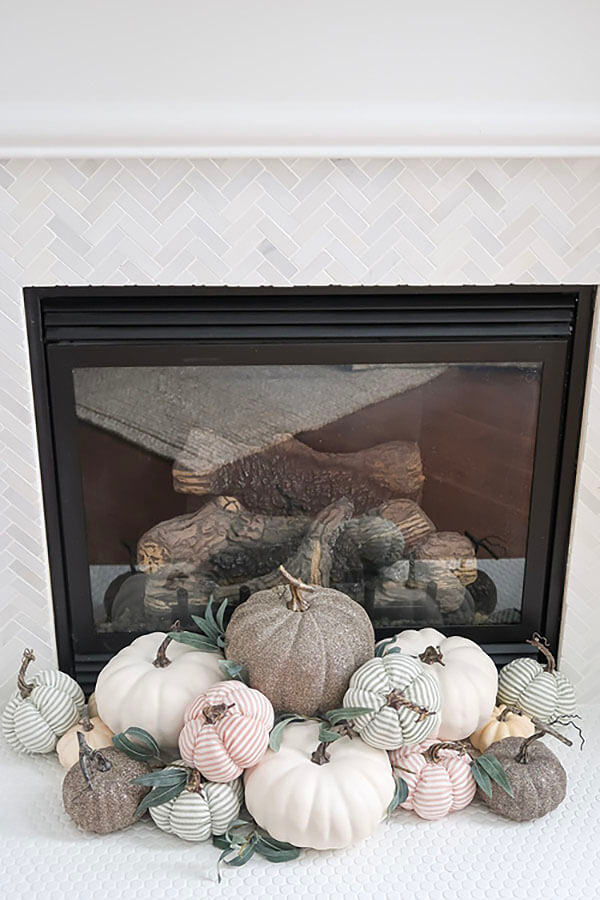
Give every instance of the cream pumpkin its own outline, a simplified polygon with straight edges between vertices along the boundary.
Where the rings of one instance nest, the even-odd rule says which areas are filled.
[[[408,797],[400,806],[413,811],[422,818],[432,820],[441,818],[448,814],[462,809],[469,805],[476,792],[476,783],[471,772],[470,757],[463,750],[447,746],[436,739],[429,739],[421,744],[396,750],[390,753],[390,761],[408,786]]]
[[[495,707],[491,718],[484,726],[470,736],[470,740],[473,746],[482,753],[492,744],[508,737],[521,737],[526,738],[532,735],[535,729],[532,721],[525,715],[516,714],[503,704]]]
[[[171,642],[170,634],[158,632],[140,636],[114,656],[99,674],[95,691],[95,697],[99,716],[105,724],[115,732],[121,732],[132,726],[142,727],[153,735],[162,749],[176,748],[180,731],[183,726],[185,709],[193,699],[223,678],[219,665],[221,654],[201,651],[184,644]]]
[[[195,699],[185,711],[185,722],[179,738],[179,749],[182,760],[188,765],[199,770],[208,780],[215,782],[229,782],[240,775],[244,769],[256,764],[267,750],[270,732],[274,722],[274,712],[270,701],[262,694],[238,681],[230,680],[214,686]]]
[[[97,717],[82,716],[79,722],[72,726],[59,740],[56,746],[56,750],[60,764],[64,768],[69,769],[79,760],[80,752],[80,747],[78,739],[78,732],[83,732],[88,746],[93,750],[104,748],[112,745],[112,737],[114,733]]]
[[[395,793],[395,783],[387,753],[366,744],[358,737],[350,738],[345,736],[326,746],[320,745],[318,722],[291,723],[284,730],[280,748],[276,753],[270,749],[259,764],[245,773],[245,801],[248,810],[257,823],[276,839],[298,846],[322,850],[348,847],[370,836],[384,818]]]
[[[419,630],[405,630],[386,642],[383,651],[384,656],[396,650],[419,659],[425,669],[437,680],[442,696],[441,722],[438,733],[440,740],[451,741],[462,740],[483,726],[489,719],[494,708],[498,684],[497,670],[491,658],[474,642],[466,638],[455,636],[447,637],[435,629],[426,628]]]

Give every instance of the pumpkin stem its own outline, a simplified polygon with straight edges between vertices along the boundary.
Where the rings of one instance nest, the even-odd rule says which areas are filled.
[[[551,735],[563,743],[568,746],[572,746],[573,742],[557,731],[546,724],[536,719],[532,719],[536,729],[535,733],[524,740],[515,759],[519,763],[527,764],[528,760],[529,747],[532,743],[547,734]]]
[[[505,722],[509,715],[516,715],[520,716],[524,715],[523,711],[516,707],[507,705],[502,711],[495,719],[500,722]]]
[[[203,708],[202,713],[205,719],[208,724],[215,724],[227,715],[229,709],[236,705],[232,703],[228,705],[221,703],[222,704],[209,705]]]
[[[429,645],[422,653],[418,655],[420,660],[424,663],[429,665],[434,663],[438,663],[445,666],[442,654],[439,647],[436,647]]]
[[[312,762],[318,765],[322,765],[330,762],[330,757],[327,751],[328,742],[320,742],[315,750],[311,756],[311,762]]]
[[[171,634],[167,633],[167,634],[157,650],[156,656],[153,662],[153,666],[159,668],[164,668],[170,665],[171,661],[166,654],[167,649],[172,640]],[[177,631],[181,631],[180,623],[177,619],[169,629],[170,632]]]
[[[191,792],[200,793],[202,792],[203,780],[201,773],[198,769],[192,769],[187,780],[186,785],[186,789]]]
[[[417,721],[419,722],[430,716],[435,715],[435,711],[431,711],[414,703],[407,698],[398,690],[392,690],[386,697],[386,705],[395,709],[398,710],[402,707],[409,708],[417,714]]]
[[[311,592],[316,590],[315,585],[309,585],[294,577],[285,569],[283,565],[279,565],[279,570],[287,581],[291,594],[291,598],[287,603],[287,608],[293,611],[298,611],[303,612],[309,609],[311,603],[302,595],[301,591],[307,591]]]
[[[83,731],[87,733],[87,732],[92,731],[94,727],[91,721],[89,716],[84,713],[80,719],[79,724],[83,729]]]
[[[17,686],[22,699],[26,699],[31,693],[34,687],[34,683],[29,683],[25,681],[25,674],[28,666],[35,658],[34,650],[26,649],[23,653],[21,665],[17,677]]]
[[[78,731],[77,735],[79,746],[79,764],[83,775],[89,789],[93,791],[93,783],[92,779],[91,766],[94,765],[98,771],[108,772],[112,767],[110,760],[99,750],[93,750],[86,741],[84,733]]]
[[[460,741],[442,741],[434,744],[421,753],[428,761],[435,763],[441,762],[440,751],[448,749],[451,750],[455,750],[462,754],[468,753],[468,749],[464,743]]]
[[[542,653],[546,661],[545,671],[551,673],[555,671],[556,667],[555,658],[549,649],[549,645],[547,639],[536,632],[531,636],[533,637],[525,642],[532,645]]]

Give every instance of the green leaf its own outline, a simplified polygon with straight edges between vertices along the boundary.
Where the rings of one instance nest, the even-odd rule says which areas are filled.
[[[140,761],[147,761],[153,759],[160,759],[160,749],[154,737],[148,732],[143,729],[131,726],[123,732],[113,735],[112,742],[116,749],[124,753],[131,758]]]
[[[225,628],[224,623],[224,619],[228,602],[227,598],[222,601],[217,611],[216,617],[216,623],[221,633],[224,634]]]
[[[375,650],[375,657],[381,657],[385,655],[386,648],[394,642],[394,637],[389,639],[383,640],[376,645]]]
[[[256,851],[262,856],[270,862],[279,863],[289,861],[298,858],[300,854],[300,849],[290,844],[285,844],[281,842],[275,842],[279,845],[274,847],[270,836],[260,834],[256,844]]]
[[[249,673],[245,666],[234,662],[235,661],[226,659],[220,661],[219,665],[222,670],[227,674],[230,679],[240,681],[249,686]]]
[[[240,845],[236,843],[235,845],[227,844],[220,855],[217,864],[217,874],[218,882],[221,883],[221,863],[230,866],[239,867],[247,863],[256,851],[258,838],[253,834],[248,840]],[[218,844],[214,836],[212,841],[218,846],[223,846],[223,842]]]
[[[320,742],[327,743],[331,743],[338,740],[341,736],[339,732],[334,731],[329,728],[326,723],[321,723],[319,730],[318,738]]]
[[[479,759],[474,759],[471,764],[471,770],[474,780],[484,793],[490,798],[492,794],[492,783],[490,778],[486,771],[481,767]]]
[[[409,791],[407,782],[400,776],[395,776],[396,780],[396,786],[394,795],[388,807],[387,812],[389,816],[399,805],[406,801]]]
[[[136,810],[135,815],[140,815],[151,807],[164,804],[168,802],[181,794],[185,786],[185,782],[162,787],[154,787],[141,801]]]
[[[364,715],[368,715],[376,712],[375,708],[365,707],[346,707],[328,711],[324,715],[331,725],[336,725],[344,721],[349,721]]]
[[[220,653],[220,648],[216,643],[206,636],[187,631],[171,632],[169,633],[172,640],[192,647],[195,649],[206,652],[216,653]]]
[[[173,786],[177,784],[181,784],[185,786],[188,776],[187,770],[183,768],[175,769],[169,768],[135,777],[131,783],[152,787],[162,787]]]
[[[305,719],[292,715],[288,715],[277,722],[271,730],[269,738],[269,748],[275,752],[279,751],[281,744],[285,727],[293,722],[301,722]]]
[[[479,765],[494,782],[496,782],[512,799],[514,795],[510,781],[504,768],[494,754],[484,754],[476,760]]]

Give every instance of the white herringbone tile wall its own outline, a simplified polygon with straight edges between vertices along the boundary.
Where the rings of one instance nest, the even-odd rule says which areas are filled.
[[[65,284],[228,284],[232,285],[383,284],[600,283],[600,159],[423,160],[82,160],[16,160],[0,164],[0,621],[2,652],[0,659],[0,700],[10,689],[23,645],[34,645],[41,665],[55,663],[55,648],[22,299],[22,286]],[[600,355],[597,336],[588,401],[586,444],[580,469],[562,645],[562,666],[578,683],[581,699],[594,699],[600,687],[600,658],[593,648],[600,626],[596,568],[600,557]]]

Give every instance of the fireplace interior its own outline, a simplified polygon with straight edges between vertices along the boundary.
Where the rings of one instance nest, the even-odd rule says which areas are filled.
[[[88,687],[107,658],[139,632],[168,629],[176,619],[189,627],[210,601],[227,601],[228,613],[255,591],[280,583],[279,564],[303,580],[328,584],[348,594],[367,610],[380,637],[424,625],[475,638],[501,663],[530,649],[523,641],[536,629],[557,644],[593,301],[589,288],[449,289],[30,289],[26,299],[60,664]]]

